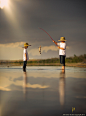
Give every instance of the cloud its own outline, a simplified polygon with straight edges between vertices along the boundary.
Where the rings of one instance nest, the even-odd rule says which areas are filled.
[[[45,46],[41,48],[42,53],[43,52],[46,52],[46,54],[49,50],[56,51],[59,49],[57,47],[53,45],[54,46]],[[28,53],[34,56],[38,55],[39,56],[40,55],[38,49],[39,48],[33,48],[35,49],[31,49]]]
[[[10,43],[4,44],[0,44],[0,47],[9,47],[13,48],[18,47],[20,48],[23,47],[25,42],[16,42],[14,43]]]
[[[68,46],[66,46],[66,49],[70,49],[70,47]]]
[[[55,51],[57,51],[57,47],[53,45],[54,46],[47,46],[43,47],[43,51],[46,52],[50,50]]]

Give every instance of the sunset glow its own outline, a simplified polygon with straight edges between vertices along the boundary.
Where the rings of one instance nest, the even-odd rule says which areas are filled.
[[[4,7],[8,7],[8,0],[0,0],[0,8],[3,9]]]

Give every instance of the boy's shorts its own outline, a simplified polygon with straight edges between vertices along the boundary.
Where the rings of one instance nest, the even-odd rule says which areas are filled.
[[[27,61],[24,61],[23,64],[23,71],[26,72],[26,69]]]
[[[64,55],[60,55],[60,62],[64,67],[65,65],[65,56]]]

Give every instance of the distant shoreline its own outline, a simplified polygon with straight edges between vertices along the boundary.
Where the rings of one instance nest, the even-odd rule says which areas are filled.
[[[61,64],[59,63],[27,63],[27,66],[61,66]],[[86,68],[86,63],[66,63],[65,66],[72,67],[79,67]],[[1,64],[0,62],[0,66],[5,66],[9,67],[14,66],[23,66],[23,63],[19,64],[21,63],[3,63]]]
[[[32,59],[34,60],[30,59],[28,62],[27,60],[27,66],[61,66],[60,61],[60,59],[58,58],[52,58],[50,59]],[[74,57],[67,57],[65,60],[65,65],[71,67],[85,67],[86,69],[86,54],[78,56],[74,55]],[[8,67],[13,66],[23,66],[23,60],[0,60],[0,65],[3,65],[4,67],[4,65]]]

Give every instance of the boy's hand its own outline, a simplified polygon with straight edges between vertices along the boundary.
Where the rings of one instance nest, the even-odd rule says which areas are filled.
[[[59,45],[58,48],[60,49]]]

